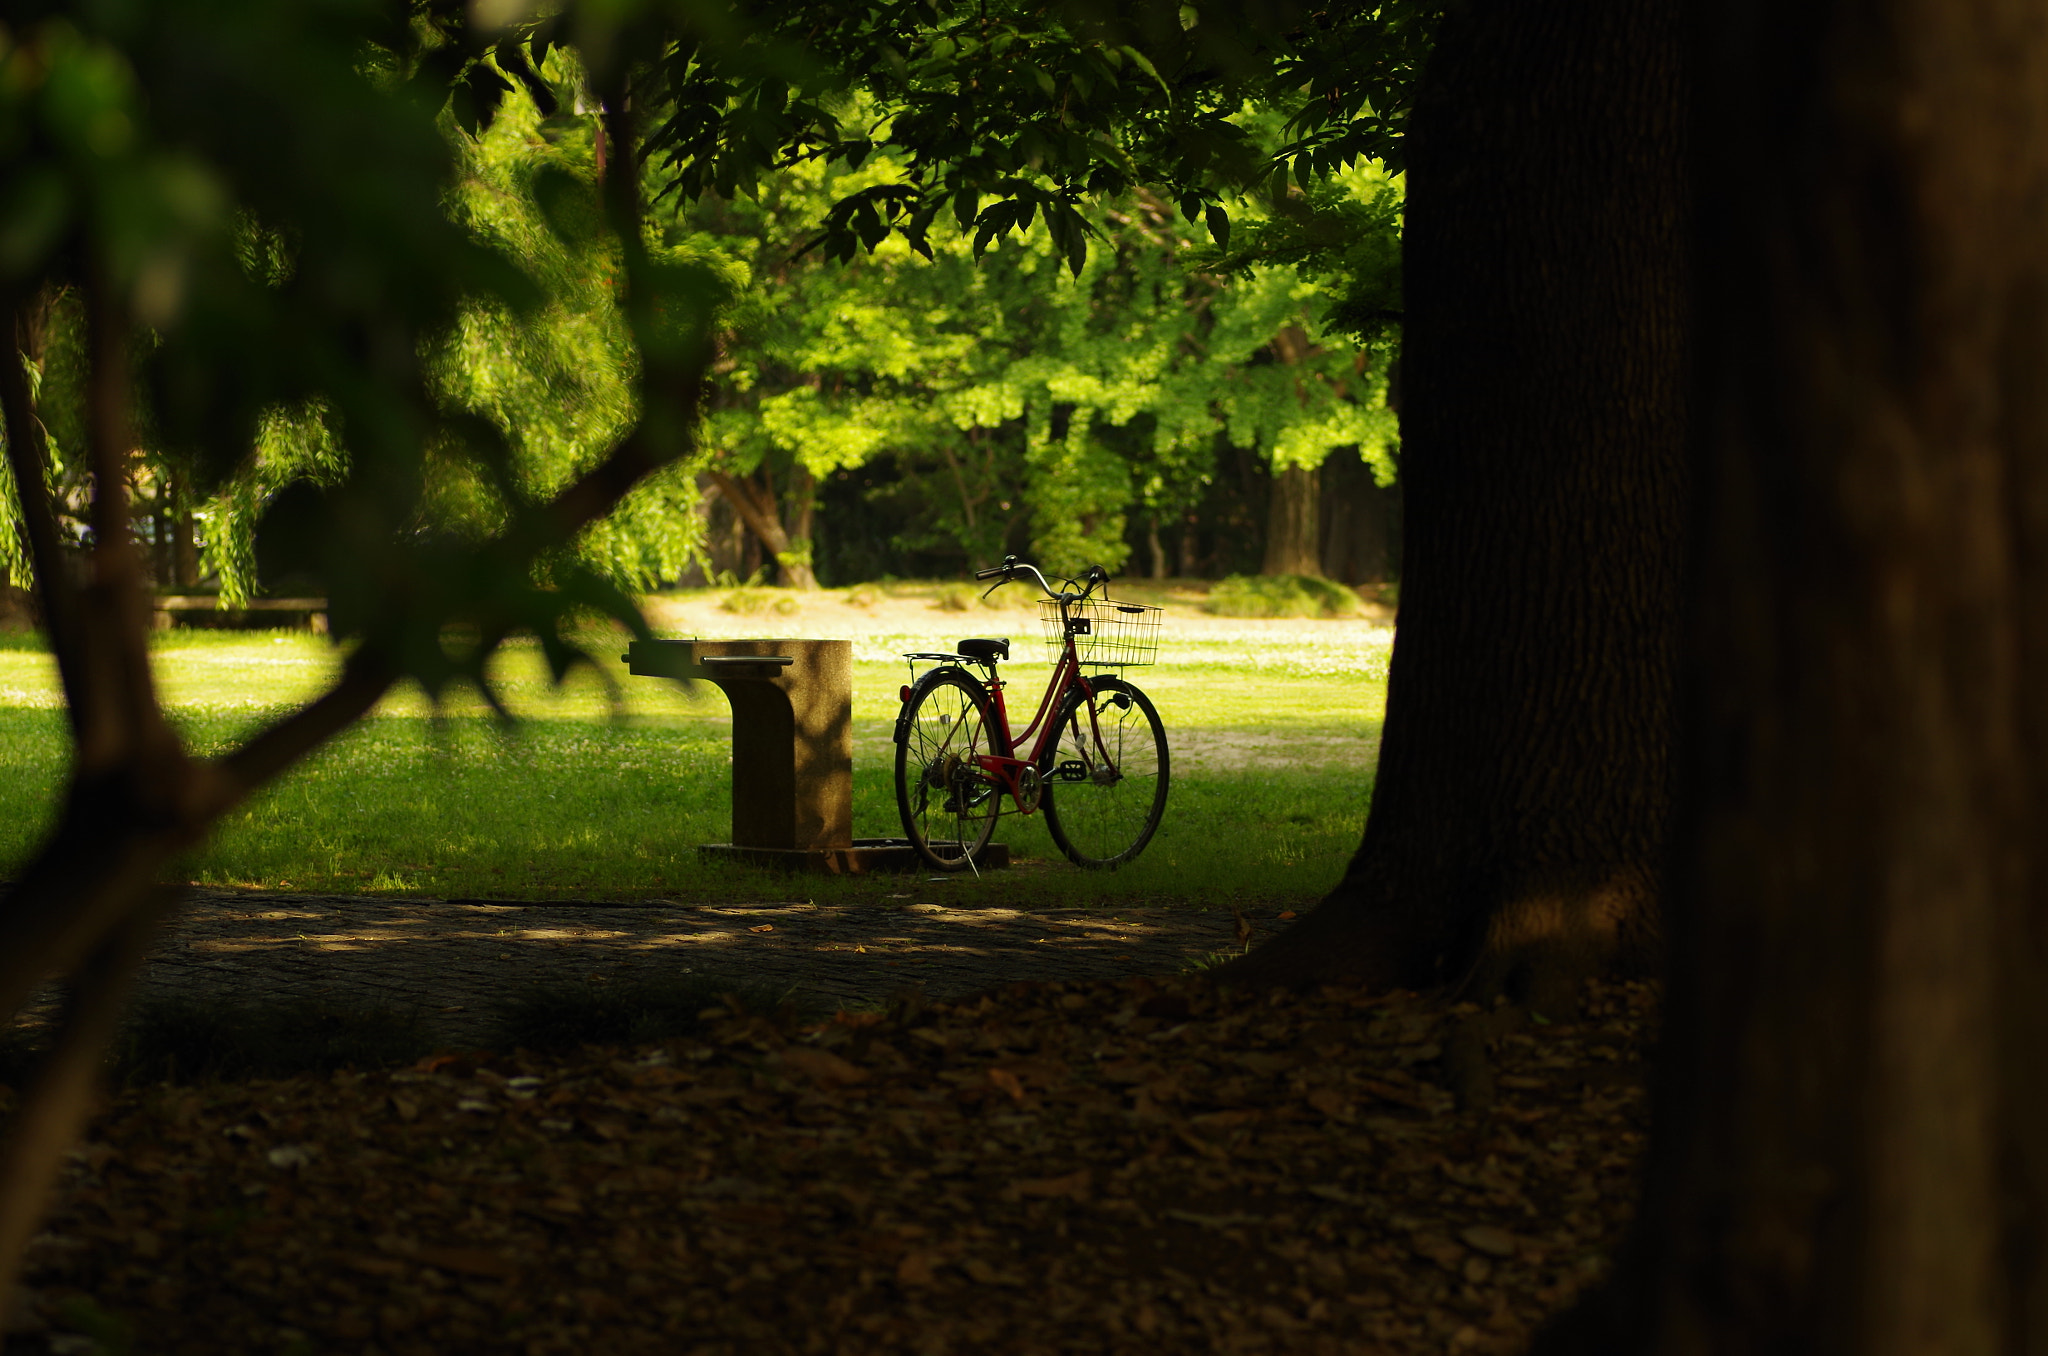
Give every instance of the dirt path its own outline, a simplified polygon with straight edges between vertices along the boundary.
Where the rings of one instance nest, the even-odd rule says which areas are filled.
[[[982,591],[964,582],[890,583],[802,592],[768,589],[703,589],[645,596],[641,601],[646,616],[657,631],[696,635],[824,636],[1009,634],[1021,645],[1035,644],[1039,634],[1037,594],[1023,585],[1012,585],[982,599]],[[1192,637],[1261,635],[1281,639],[1391,627],[1394,609],[1378,602],[1364,602],[1359,617],[1341,620],[1263,619],[1216,616],[1203,609],[1209,586],[1202,580],[1152,581],[1131,579],[1112,584],[1113,595],[1161,605],[1174,632]]]
[[[434,1036],[451,1044],[476,1043],[488,1029],[496,1006],[525,987],[570,981],[617,983],[687,974],[753,986],[780,987],[824,1005],[870,1006],[915,983],[934,997],[953,997],[1014,980],[1073,980],[1181,972],[1201,956],[1234,949],[1236,921],[1230,913],[1154,909],[1026,911],[920,903],[894,908],[789,903],[724,907],[680,905],[656,900],[631,906],[322,896],[269,892],[196,891],[141,978],[141,999],[199,997],[243,1004],[299,1002],[418,1011]],[[1267,917],[1246,919],[1261,938],[1283,924]],[[47,1017],[47,1000],[25,1018]]]

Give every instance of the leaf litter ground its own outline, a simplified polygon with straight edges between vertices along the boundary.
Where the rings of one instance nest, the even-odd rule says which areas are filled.
[[[927,1004],[908,994],[886,1013],[844,1013],[822,1024],[724,1011],[698,1038],[567,1055],[434,1056],[407,1070],[133,1089],[114,1098],[74,1158],[10,1319],[16,1350],[371,1353],[558,1352],[1509,1352],[1600,1271],[1633,1206],[1645,1115],[1641,1076],[1655,1015],[1648,985],[1597,987],[1577,1024],[1539,1025],[1408,995],[1243,993],[1187,979],[1019,985],[967,1002]],[[1483,1108],[1460,1110],[1441,1085],[1444,1047],[1476,1032],[1492,1049]]]

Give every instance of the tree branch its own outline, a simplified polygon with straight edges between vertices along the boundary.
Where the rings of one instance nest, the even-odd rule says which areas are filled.
[[[7,453],[43,616],[43,623],[58,661],[68,711],[74,722],[81,703],[78,690],[80,637],[78,590],[67,573],[54,507],[48,488],[49,457],[44,428],[36,412],[24,369],[26,358],[19,340],[24,319],[20,299],[11,297],[4,312],[6,361],[0,361],[0,413],[4,413]]]
[[[745,483],[723,472],[708,469],[705,473],[733,506],[747,526],[772,554],[778,557],[789,550],[788,537],[780,522],[760,501]]]
[[[626,66],[614,58],[600,85],[600,116],[602,131],[616,168],[599,182],[604,208],[621,248],[629,292],[644,277],[646,261],[645,243],[641,236],[640,157]]]
[[[974,507],[975,500],[970,496],[959,461],[948,443],[941,441],[940,450],[953,479],[961,501],[967,529],[971,534],[976,526]]]
[[[59,657],[74,706],[72,720],[76,738],[74,778],[83,779],[133,758],[181,757],[183,748],[164,720],[156,699],[146,640],[150,621],[145,579],[133,540],[126,486],[134,448],[130,411],[129,320],[117,296],[97,278],[85,287],[90,362],[87,376],[86,437],[93,482],[91,516],[94,536],[88,581],[79,594],[78,646]]]
[[[86,442],[93,480],[91,507],[96,575],[129,574],[135,563],[127,490],[133,441],[129,415],[130,388],[127,319],[106,283],[96,279],[85,287],[89,355],[86,397]]]
[[[78,974],[55,1040],[21,1102],[0,1152],[0,1276],[18,1277],[25,1249],[45,1211],[63,1154],[75,1143],[90,1111],[103,1055],[118,1026],[130,985],[148,950],[168,901],[161,891],[155,907],[134,912],[106,938]]]
[[[665,455],[657,451],[645,419],[630,432],[604,460],[559,492],[536,516],[540,526],[532,544],[539,549],[567,542],[583,529],[611,510],[641,479],[684,455],[690,443],[686,432],[678,441],[677,451]]]
[[[350,656],[338,681],[319,697],[262,730],[210,766],[218,775],[206,789],[204,805],[199,808],[209,823],[311,751],[367,714],[393,685],[398,672],[379,651],[365,646]]]
[[[678,353],[656,356],[667,344],[657,341],[657,295],[641,230],[639,154],[626,74],[619,65],[600,82],[600,117],[614,167],[600,183],[604,209],[621,251],[624,292],[622,304],[642,354],[641,419],[604,460],[564,489],[540,511],[537,538],[528,544],[539,550],[562,544],[612,509],[642,478],[684,457],[691,447],[704,376],[715,352],[708,331]]]

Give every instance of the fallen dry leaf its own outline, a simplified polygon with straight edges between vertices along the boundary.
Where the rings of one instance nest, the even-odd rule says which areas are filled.
[[[1467,1246],[1496,1258],[1512,1257],[1517,1249],[1514,1236],[1506,1230],[1492,1225],[1481,1224],[1467,1227],[1459,1232],[1459,1237]]]
[[[1008,1190],[1011,1197],[1037,1197],[1041,1198],[1066,1197],[1079,1201],[1087,1199],[1091,1181],[1091,1172],[1083,1168],[1061,1176],[1035,1179],[1021,1179],[1011,1183]]]
[[[922,1251],[912,1251],[906,1253],[900,1260],[894,1273],[898,1284],[914,1286],[929,1286],[935,1281],[935,1265],[938,1259],[932,1254]]]
[[[781,1055],[783,1065],[819,1082],[841,1086],[849,1086],[867,1081],[870,1075],[868,1071],[828,1051],[798,1046],[785,1049]]]
[[[1026,1092],[1021,1080],[1013,1073],[1003,1068],[991,1066],[987,1071],[989,1082],[1021,1104],[1025,1099]]]
[[[905,1352],[1254,1352],[1389,1356],[1521,1350],[1536,1327],[1599,1274],[1631,1210],[1646,1110],[1639,1079],[1654,1038],[1654,992],[1643,985],[1596,987],[1584,1022],[1538,1027],[1418,998],[1334,988],[1304,995],[1222,992],[1196,980],[1020,985],[955,1003],[912,1002],[806,1027],[725,1007],[707,1009],[706,1036],[628,1050],[440,1056],[401,1071],[124,1090],[66,1166],[55,1208],[27,1258],[33,1320],[62,1333],[74,1314],[103,1315],[173,1356],[231,1351],[646,1353],[725,1350],[794,1356],[816,1345],[852,1356]],[[1499,1095],[1489,1112],[1461,1112],[1434,1079],[1448,1024],[1501,1019],[1489,1043]]]
[[[419,1263],[446,1271],[461,1274],[501,1278],[513,1276],[517,1269],[514,1263],[498,1253],[480,1247],[422,1244],[412,1253]]]

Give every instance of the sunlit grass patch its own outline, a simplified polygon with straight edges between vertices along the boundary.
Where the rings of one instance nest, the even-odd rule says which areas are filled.
[[[1130,674],[1158,703],[1176,760],[1173,787],[1160,833],[1139,860],[1113,873],[1082,872],[1064,861],[1038,818],[1006,817],[997,830],[1019,860],[1015,869],[931,883],[923,875],[794,879],[701,857],[697,846],[730,840],[730,712],[716,689],[627,676],[614,663],[609,684],[585,670],[556,690],[532,645],[512,645],[494,670],[521,722],[506,728],[469,692],[449,691],[438,708],[415,689],[396,692],[369,717],[226,818],[210,840],[181,863],[183,878],[203,885],[462,898],[882,901],[893,894],[1033,907],[1305,901],[1326,891],[1359,841],[1376,753],[1389,634],[1371,627],[1307,628],[1299,635],[1268,629],[1173,640],[1165,663]],[[159,683],[174,722],[195,752],[217,754],[320,689],[340,662],[334,646],[307,633],[172,632],[152,649]],[[50,657],[31,648],[0,651],[0,853],[20,861],[50,821],[69,751]],[[862,638],[855,646],[853,831],[857,837],[898,837],[890,732],[907,672],[901,653],[950,643],[953,626],[937,611],[929,634]],[[1018,725],[1027,721],[1048,671],[1033,631],[1012,626],[1020,662],[1003,666]],[[593,651],[612,663],[619,642],[600,634]]]

